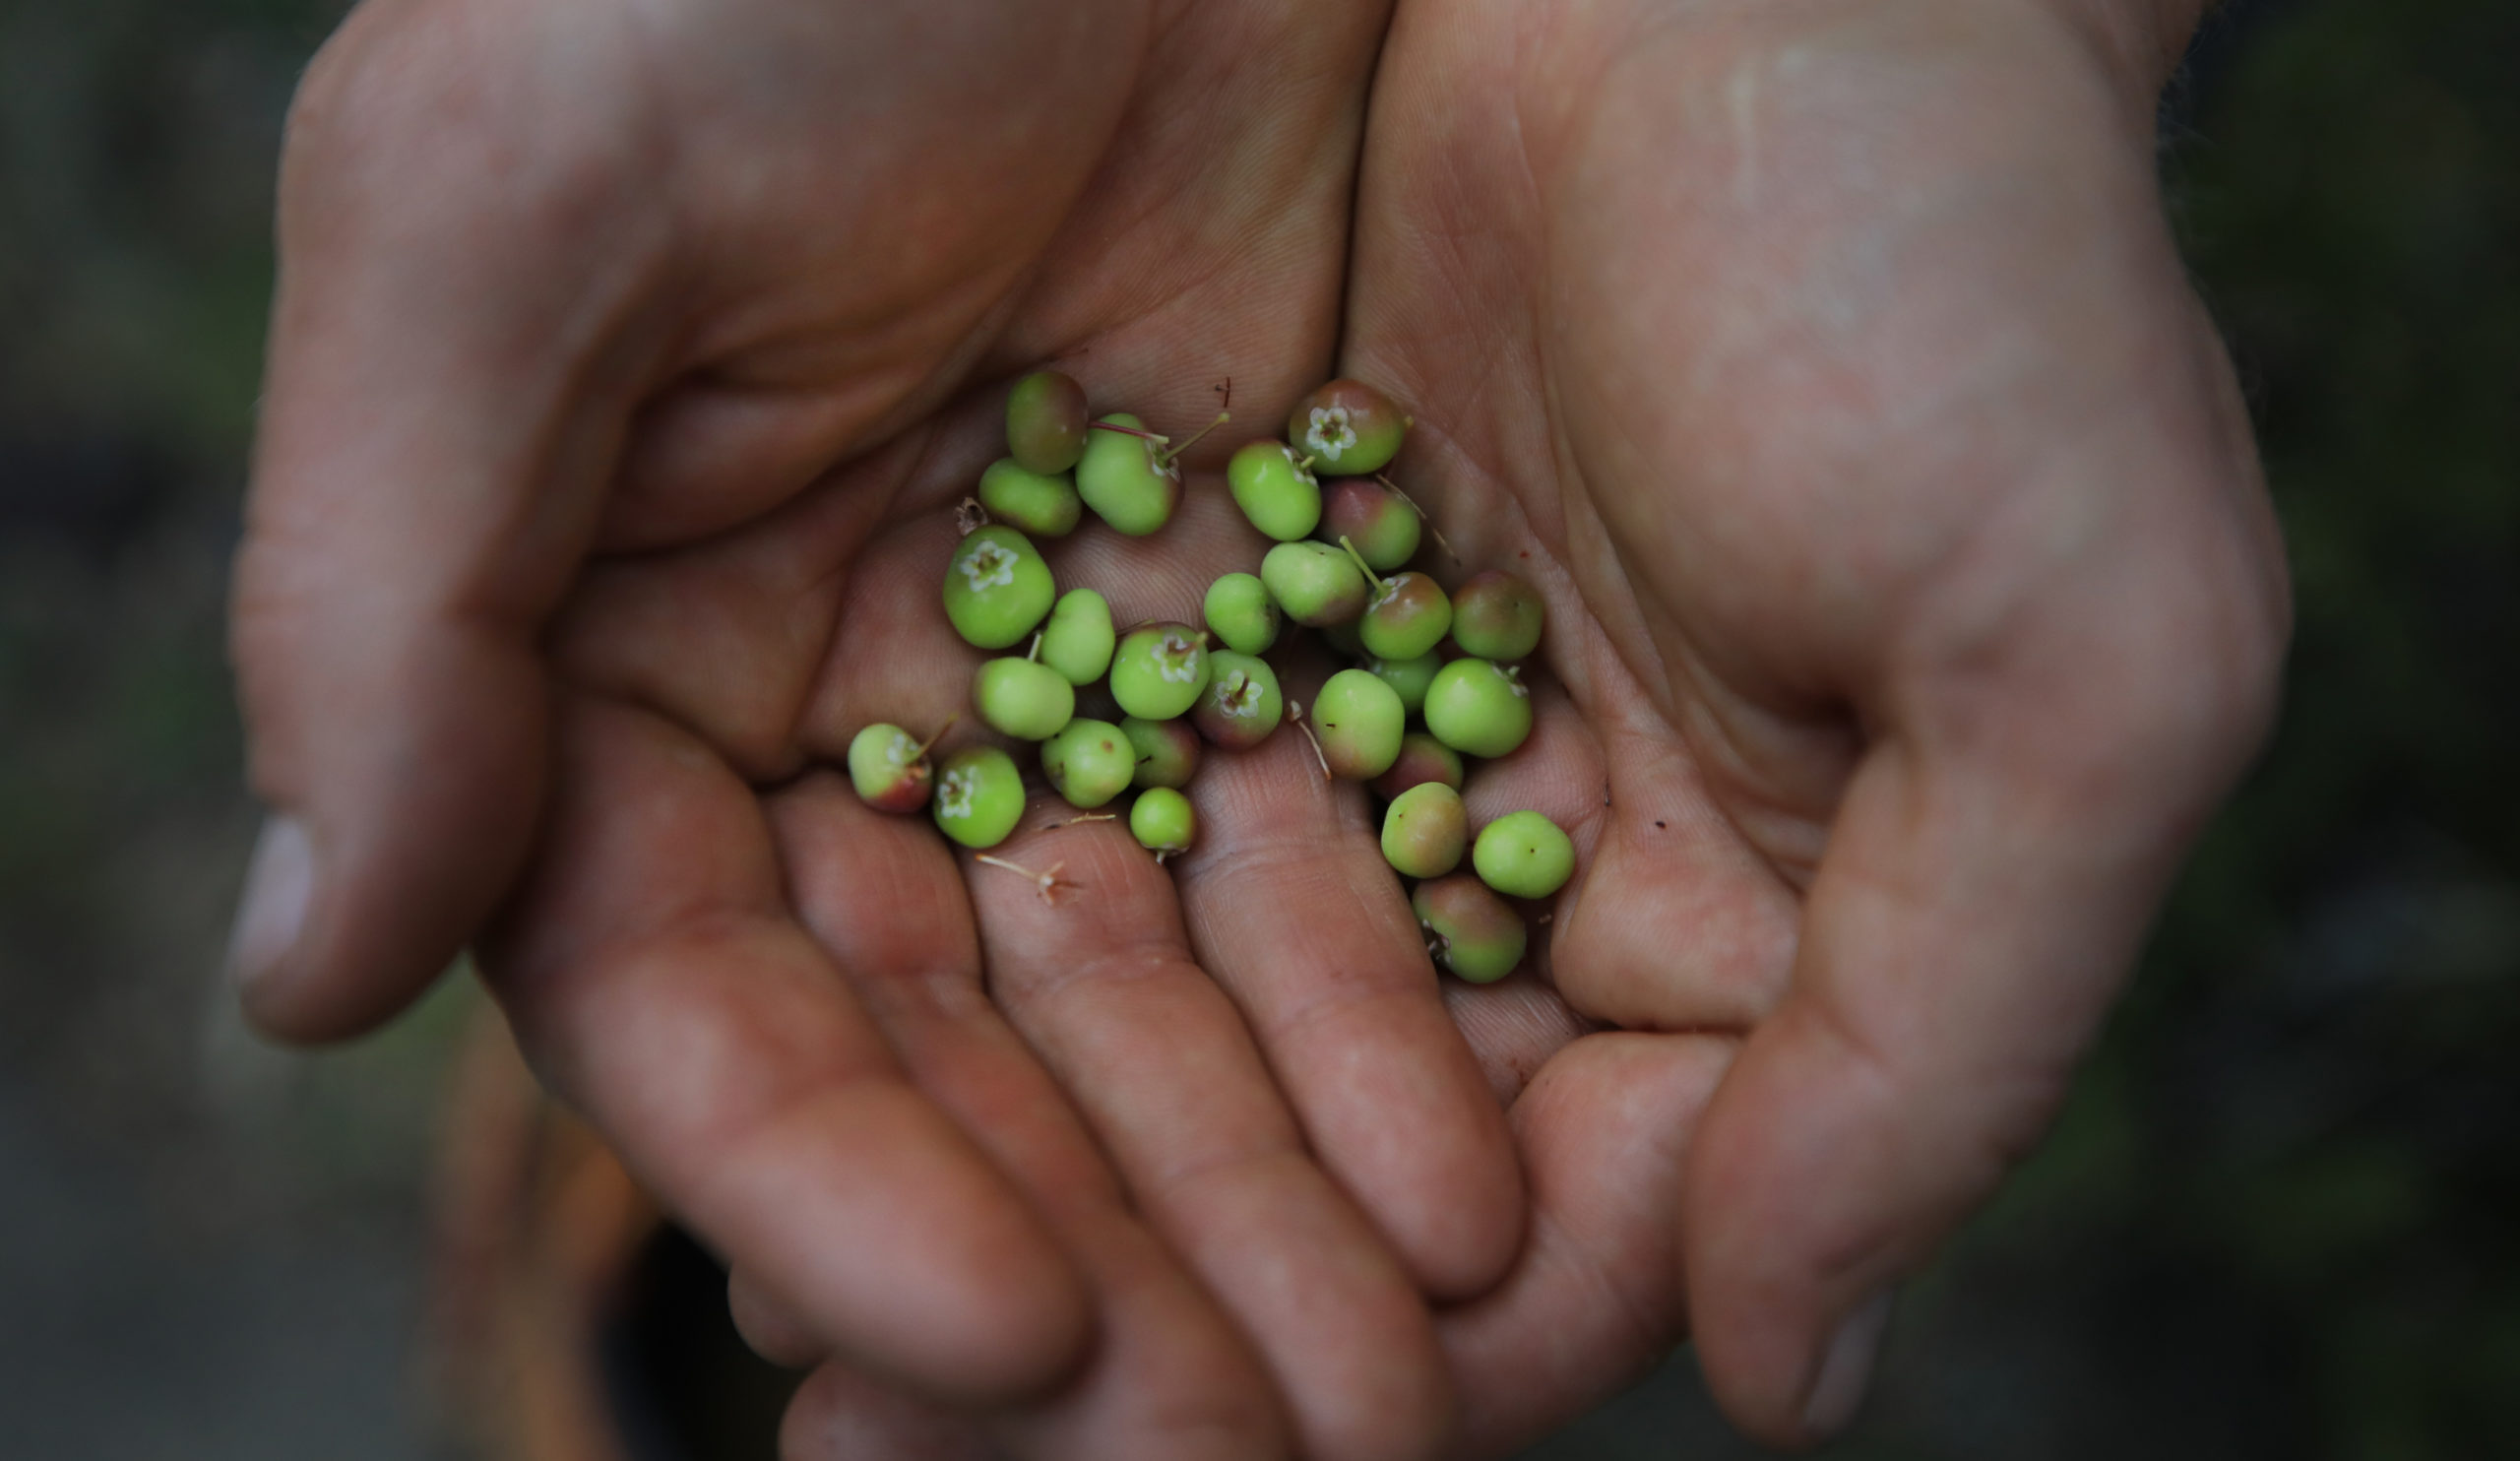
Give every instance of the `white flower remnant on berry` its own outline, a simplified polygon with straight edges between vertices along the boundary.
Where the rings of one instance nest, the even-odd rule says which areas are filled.
[[[1220,710],[1225,714],[1235,717],[1249,717],[1258,714],[1262,698],[1262,690],[1257,680],[1240,670],[1235,670],[1220,694]]]
[[[1279,448],[1298,478],[1307,483],[1315,483],[1317,479],[1309,469],[1306,458],[1298,457],[1292,447],[1279,442]],[[1314,412],[1315,417],[1319,415],[1320,412]],[[1353,441],[1353,432],[1350,439]]]
[[[1398,595],[1402,586],[1400,579],[1396,577],[1391,579],[1381,581],[1368,605],[1368,611],[1378,609],[1395,599]]]
[[[946,773],[937,792],[938,804],[942,815],[953,817],[968,817],[972,812],[972,803],[977,789],[976,776],[965,768],[957,768]]]
[[[993,541],[983,540],[965,556],[960,567],[974,593],[982,592],[990,588],[1010,585],[1013,581],[1018,558],[1014,552]]]
[[[1197,647],[1176,635],[1167,635],[1162,640],[1157,659],[1159,676],[1166,682],[1188,682],[1195,678],[1192,657]]]
[[[890,765],[897,768],[907,768],[918,753],[919,747],[906,732],[897,730],[890,739],[885,748],[885,758]]]
[[[1342,458],[1346,450],[1355,445],[1357,437],[1351,423],[1349,410],[1343,406],[1314,407],[1310,412],[1304,440],[1317,454],[1335,462]]]

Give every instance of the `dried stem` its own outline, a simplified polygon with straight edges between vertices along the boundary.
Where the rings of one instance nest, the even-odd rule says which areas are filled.
[[[986,509],[976,498],[966,496],[956,508],[956,525],[960,536],[967,538],[979,529],[990,524],[992,520]]]
[[[1464,560],[1434,525],[1429,514],[1413,497],[1391,480],[1387,475],[1378,473],[1373,478],[1395,494],[1418,515],[1439,547],[1459,566]]]
[[[1321,744],[1305,720],[1300,703],[1291,700],[1288,704],[1289,717],[1302,731],[1314,752],[1326,782],[1335,780],[1329,767]]]
[[[1055,906],[1054,889],[1062,884],[1059,875],[1063,870],[1064,862],[1055,863],[1043,871],[1037,871],[1012,861],[983,853],[976,855],[976,860],[1016,873],[1033,882],[1039,895],[1046,905]]]

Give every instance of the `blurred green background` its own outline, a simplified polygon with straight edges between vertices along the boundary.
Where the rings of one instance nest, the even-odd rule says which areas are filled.
[[[1829,1455],[1892,1458],[2271,1457],[2373,1461],[2520,1456],[2520,7],[2507,0],[2271,0],[2222,10],[2166,105],[2163,168],[2193,273],[2240,359],[2299,581],[2300,620],[2287,716],[2261,766],[2207,839],[2050,1143],[1904,1303],[1864,1426]],[[340,12],[329,0],[22,0],[0,7],[0,1438],[12,1458],[447,1456],[410,1383],[427,1154],[442,1059],[468,995],[456,989],[360,1048],[305,1057],[261,1048],[239,1029],[216,975],[226,916],[252,831],[220,628],[267,306],[272,158],[295,72]],[[1661,1376],[1534,1452],[1550,1459],[1741,1455],[1678,1358]]]

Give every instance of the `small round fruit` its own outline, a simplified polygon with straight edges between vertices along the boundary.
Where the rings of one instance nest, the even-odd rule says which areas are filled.
[[[1119,722],[1138,759],[1131,785],[1143,788],[1158,787],[1178,789],[1189,784],[1195,774],[1203,752],[1203,741],[1190,724],[1178,719],[1156,722],[1128,716]]]
[[[1153,534],[1167,523],[1181,495],[1181,480],[1177,464],[1162,459],[1159,440],[1131,433],[1144,430],[1143,422],[1131,413],[1115,413],[1099,418],[1101,422],[1131,428],[1127,431],[1091,429],[1084,453],[1076,468],[1076,482],[1083,501],[1116,531],[1135,538]]]
[[[1456,643],[1467,654],[1493,661],[1514,661],[1527,657],[1538,648],[1544,628],[1545,607],[1536,589],[1516,576],[1496,570],[1485,570],[1471,577],[1453,596],[1452,633]]]
[[[1370,475],[1390,462],[1402,445],[1408,425],[1399,408],[1382,392],[1360,382],[1343,379],[1330,381],[1296,403],[1288,420],[1288,438],[1299,454],[1311,454],[1316,475],[1338,476]]]
[[[1358,624],[1359,639],[1367,653],[1381,660],[1408,661],[1434,654],[1452,623],[1451,600],[1434,580],[1422,573],[1403,572],[1383,581],[1372,595]]]
[[[1479,877],[1497,892],[1512,897],[1537,899],[1551,896],[1566,884],[1574,868],[1574,851],[1568,835],[1541,812],[1524,809],[1496,819],[1479,832],[1472,857]]]
[[[1228,462],[1228,482],[1233,498],[1251,524],[1268,537],[1284,542],[1304,539],[1322,519],[1323,496],[1313,474],[1293,450],[1275,440],[1257,440],[1240,447]]]
[[[1095,590],[1079,588],[1060,596],[1043,630],[1040,659],[1076,686],[1084,686],[1102,677],[1107,668],[1115,649],[1115,631],[1107,601]]]
[[[1066,473],[1075,467],[1087,447],[1089,410],[1087,397],[1081,385],[1062,372],[1042,369],[1020,379],[1009,394],[1006,416],[1006,437],[1012,458],[1030,472],[1046,475]]]
[[[1066,677],[1046,665],[1024,659],[1000,658],[983,663],[974,674],[972,697],[982,721],[1001,733],[1023,740],[1041,740],[1059,731],[1074,716],[1074,687]]]
[[[1353,621],[1361,613],[1367,601],[1367,586],[1360,571],[1347,553],[1334,545],[1308,541],[1285,542],[1273,547],[1264,558],[1260,576],[1267,591],[1289,618],[1312,628]]]
[[[1129,829],[1142,846],[1162,854],[1178,854],[1187,851],[1195,839],[1196,818],[1192,803],[1176,790],[1157,786],[1142,792],[1134,802],[1129,815]]]
[[[1120,642],[1110,667],[1110,689],[1125,714],[1149,720],[1170,720],[1187,712],[1206,687],[1210,672],[1204,633],[1178,623],[1158,623],[1134,629]]]
[[[1206,594],[1202,610],[1207,625],[1227,647],[1239,654],[1259,656],[1275,643],[1280,629],[1280,612],[1259,577],[1245,573],[1230,573],[1216,579]]]
[[[1418,884],[1411,900],[1435,961],[1460,979],[1477,984],[1491,983],[1506,976],[1520,963],[1527,946],[1527,929],[1515,910],[1472,875],[1458,873]]]
[[[915,812],[929,802],[933,771],[921,743],[898,726],[876,722],[859,730],[851,741],[847,758],[854,791],[868,804],[880,810],[898,813]]]
[[[1393,766],[1374,782],[1374,791],[1388,800],[1395,799],[1414,787],[1429,784],[1440,784],[1458,792],[1466,777],[1460,755],[1423,731],[1411,731],[1404,736],[1400,753]]]
[[[1245,750],[1262,743],[1277,728],[1286,715],[1281,690],[1271,666],[1258,658],[1228,651],[1211,653],[1209,682],[1191,716],[1194,723],[1205,738],[1228,750]]]
[[[1425,783],[1410,790],[1391,802],[1386,811],[1381,834],[1381,849],[1391,866],[1406,876],[1430,879],[1451,872],[1463,856],[1467,840],[1467,812],[1457,792],[1439,783]]]
[[[1013,528],[994,525],[978,529],[965,538],[954,552],[944,578],[942,593],[948,618],[966,641],[981,649],[1001,649],[1023,640],[1047,611],[1056,594],[1050,571],[1034,544]]]
[[[1383,680],[1399,694],[1406,712],[1412,715],[1418,715],[1422,710],[1427,690],[1444,663],[1438,654],[1430,652],[1415,659],[1399,660],[1369,659],[1360,667]]]
[[[1333,775],[1354,780],[1370,780],[1388,771],[1397,759],[1406,725],[1406,714],[1395,691],[1374,676],[1360,669],[1344,669],[1329,677],[1315,697],[1310,713],[1323,753]]]
[[[1493,758],[1509,754],[1529,736],[1534,718],[1528,691],[1516,671],[1480,659],[1462,659],[1445,666],[1430,683],[1422,711],[1427,730],[1446,745],[1463,754]]]
[[[1041,766],[1053,785],[1064,798],[1081,809],[1093,809],[1109,801],[1130,785],[1135,769],[1135,752],[1125,732],[1118,726],[1102,721],[1077,719],[1041,745]]]
[[[1403,566],[1418,551],[1423,528],[1417,512],[1396,492],[1366,478],[1338,478],[1324,491],[1321,534],[1330,542],[1347,537],[1371,568],[1386,572]]]
[[[956,842],[976,850],[986,850],[1006,840],[1022,816],[1026,800],[1020,772],[1004,750],[986,745],[966,748],[947,758],[938,772],[932,812],[937,825]]]
[[[1082,514],[1082,502],[1066,476],[1032,473],[1012,458],[1003,458],[984,471],[976,494],[991,516],[1035,537],[1063,538],[1075,528]]]

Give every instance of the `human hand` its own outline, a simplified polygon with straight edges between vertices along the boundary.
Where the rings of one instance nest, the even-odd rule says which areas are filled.
[[[258,787],[280,815],[259,854],[235,956],[255,1017],[297,1039],[348,1034],[395,1010],[504,904],[481,962],[535,1066],[737,1271],[736,1307],[766,1351],[827,1363],[794,1414],[800,1451],[864,1376],[985,1412],[996,1438],[1030,1454],[1417,1454],[1443,1443],[1454,1410],[1422,1296],[1478,1293],[1511,1262],[1523,1206],[1507,1133],[1408,927],[1370,917],[1372,844],[1313,856],[1345,809],[1300,772],[1294,740],[1210,770],[1201,794],[1244,799],[1174,886],[1109,825],[1036,831],[998,851],[1065,868],[1073,887],[1049,910],[1023,879],[953,858],[927,828],[869,815],[824,771],[867,721],[933,726],[963,701],[972,655],[933,610],[956,499],[994,451],[999,378],[1051,356],[1162,426],[1202,422],[1224,378],[1267,415],[1322,377],[1332,346],[1364,85],[1385,17],[1369,8],[734,4],[379,0],[355,15],[308,77],[284,166],[282,285],[234,628]],[[1092,530],[1053,551],[1065,579],[1103,587],[1121,617],[1192,612],[1207,577],[1257,552],[1211,482],[1155,548]]]
[[[1413,0],[1400,11],[1374,87],[1342,368],[1421,406],[1408,476],[1472,565],[1510,563],[1549,598],[1551,693],[1526,748],[1473,776],[1473,820],[1535,805],[1575,832],[1580,860],[1525,978],[1450,995],[1512,1111],[1534,1203],[1531,1243],[1501,1290],[1443,1318],[1476,1450],[1506,1450],[1641,1374],[1686,1328],[1726,1411],[1762,1440],[1806,1443],[1845,1423],[1861,1393],[1893,1282],[1917,1268],[2042,1132],[2187,842],[2264,731],[2289,614],[2280,548],[2228,363],[2172,249],[2153,182],[2152,95],[2195,17],[2034,3],[1518,7],[1493,0]]]

